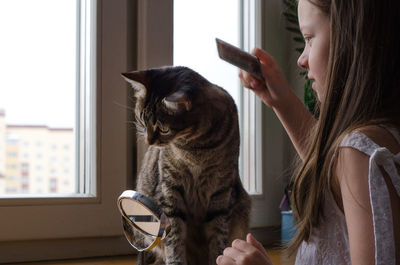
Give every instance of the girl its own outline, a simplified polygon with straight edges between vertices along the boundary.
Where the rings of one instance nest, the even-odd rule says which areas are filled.
[[[302,164],[294,179],[292,198],[294,215],[297,222],[297,233],[288,248],[291,252],[297,251],[296,264],[345,264],[362,265],[371,264],[400,265],[400,65],[400,36],[397,32],[400,27],[400,1],[379,0],[298,0],[299,24],[307,46],[298,60],[298,65],[306,69],[320,104],[320,114],[317,121],[311,116],[289,87],[273,58],[264,51],[257,49],[253,52],[261,60],[265,83],[243,71],[239,74],[242,84],[255,92],[265,104],[273,109],[281,121],[302,160]],[[272,264],[261,244],[249,234],[246,241],[236,240],[217,258],[217,264]]]

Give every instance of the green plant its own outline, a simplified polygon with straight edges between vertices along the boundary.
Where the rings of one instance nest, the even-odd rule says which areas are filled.
[[[283,14],[288,22],[290,24],[285,28],[294,34],[293,40],[297,43],[301,43],[301,46],[296,47],[295,50],[301,54],[303,52],[305,43],[301,32],[299,26],[297,11],[297,0],[282,0],[287,9]],[[307,71],[300,71],[300,75],[304,77],[306,81],[304,85],[304,101],[305,105],[311,114],[315,115],[319,115],[316,112],[316,100],[315,93],[312,89],[311,85],[311,81],[307,77]]]

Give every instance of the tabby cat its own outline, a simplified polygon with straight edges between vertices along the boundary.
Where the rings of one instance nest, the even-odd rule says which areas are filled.
[[[235,238],[244,238],[248,230],[250,207],[250,199],[241,182],[238,170],[239,142],[240,143],[237,109],[232,97],[223,89],[211,83],[194,71],[185,67],[166,67],[122,74],[134,88],[136,125],[138,132],[144,136],[149,146],[144,158],[138,178],[136,190],[153,199],[167,215],[171,224],[170,232],[161,245],[152,250],[152,254],[146,254],[148,263],[161,264],[215,264],[216,259]]]

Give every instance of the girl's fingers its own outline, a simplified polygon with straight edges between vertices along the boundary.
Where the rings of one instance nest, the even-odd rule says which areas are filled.
[[[252,251],[254,250],[254,246],[253,246],[249,243],[243,240],[237,239],[232,242],[232,248],[237,250],[238,251],[247,253]]]
[[[253,90],[261,88],[263,86],[263,82],[250,74],[246,72],[241,70],[239,73],[239,77],[243,86]]]
[[[224,256],[222,255],[217,257],[216,262],[219,265],[234,265],[236,264],[234,260],[228,256]]]
[[[233,259],[234,260],[235,260],[240,256],[244,253],[243,252],[242,250],[231,247],[227,247],[229,248],[225,248],[224,252],[223,250],[223,255],[226,256],[227,256]]]
[[[262,246],[252,235],[248,234],[247,237],[247,241],[237,239],[232,242],[232,247],[228,247],[223,251],[223,255],[219,256],[216,261],[218,265],[237,265],[235,264],[242,265],[272,265],[271,261]]]
[[[249,233],[247,236],[247,241],[239,240],[238,239],[233,241],[232,246],[233,248],[238,250],[239,251],[247,253],[253,253],[258,252],[265,258],[270,262],[268,255],[265,250],[261,243],[259,242]]]
[[[268,257],[268,256],[264,248],[260,242],[255,239],[252,235],[252,234],[248,233],[246,239],[248,243],[249,243],[258,249],[264,256]]]
[[[254,78],[248,73],[242,70],[240,70],[239,75],[239,77],[241,80],[242,85],[245,87],[251,88],[251,83]]]
[[[265,51],[261,49],[257,48],[255,48],[252,52],[252,54],[259,58],[260,62],[268,67],[269,65],[270,67],[273,62],[274,64],[274,58]]]
[[[246,78],[245,79],[245,74],[241,69],[239,72],[239,76],[241,83],[244,87],[250,87],[250,85]]]
[[[277,78],[277,75],[281,76],[281,71],[278,66],[274,58],[269,54],[265,51],[261,49],[255,48],[252,53],[257,57],[259,58],[261,64],[261,68],[263,75],[266,80],[272,80]]]
[[[251,88],[254,91],[265,92],[265,90],[267,90],[266,86],[263,82],[256,79],[250,82]]]

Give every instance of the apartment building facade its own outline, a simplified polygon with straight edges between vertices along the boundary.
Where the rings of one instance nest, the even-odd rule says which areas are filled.
[[[56,193],[67,194],[76,192],[75,151],[75,141],[74,130],[71,128],[50,128],[46,126],[18,125],[7,125],[5,121],[5,112],[0,110],[0,195],[25,194],[41,194]]]

